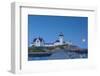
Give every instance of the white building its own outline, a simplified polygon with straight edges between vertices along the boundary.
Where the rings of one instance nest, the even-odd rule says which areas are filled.
[[[43,39],[44,38],[37,37],[39,38],[35,38],[33,41],[33,44],[31,44],[37,47],[44,46],[45,47],[49,47],[54,46],[67,44],[66,43],[64,40],[64,35],[61,33],[60,33],[57,40],[55,42],[51,43],[45,43]]]
[[[33,45],[38,47],[39,46],[44,46],[44,40],[42,38],[38,37],[39,38],[35,38],[33,41]]]

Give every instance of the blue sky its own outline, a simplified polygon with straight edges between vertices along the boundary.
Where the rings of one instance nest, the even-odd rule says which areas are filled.
[[[82,17],[66,16],[52,16],[48,15],[50,16],[44,15],[28,15],[28,40],[29,44],[32,42],[34,38],[38,37],[42,37],[45,41],[47,43],[51,43],[55,41],[56,40],[57,40],[59,34],[61,31],[64,35],[64,39],[67,41],[71,41],[74,44],[82,48],[87,48],[88,46],[87,41],[88,43],[88,37],[87,39],[88,35],[88,17]]]

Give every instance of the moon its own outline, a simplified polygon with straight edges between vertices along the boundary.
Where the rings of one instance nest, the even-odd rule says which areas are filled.
[[[87,40],[84,38],[83,37],[82,42],[85,42]]]

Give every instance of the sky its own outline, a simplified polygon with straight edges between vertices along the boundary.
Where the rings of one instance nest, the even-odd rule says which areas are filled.
[[[67,41],[71,41],[73,44],[78,46],[82,48],[88,48],[88,17],[68,16],[52,16],[48,15],[50,16],[46,15],[28,15],[28,44],[32,43],[33,39],[37,37],[42,37],[46,43],[52,43],[56,40],[58,39],[59,32],[60,33],[62,32],[64,35],[64,40]]]

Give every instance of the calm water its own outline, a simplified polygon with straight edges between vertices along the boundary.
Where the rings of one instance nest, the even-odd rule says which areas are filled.
[[[29,55],[28,59],[29,61],[34,60],[48,60],[61,59],[74,59],[83,58],[87,58],[88,57],[88,53],[86,52],[74,52],[62,50],[58,50],[58,51],[53,53],[49,56],[43,57],[30,57]]]

